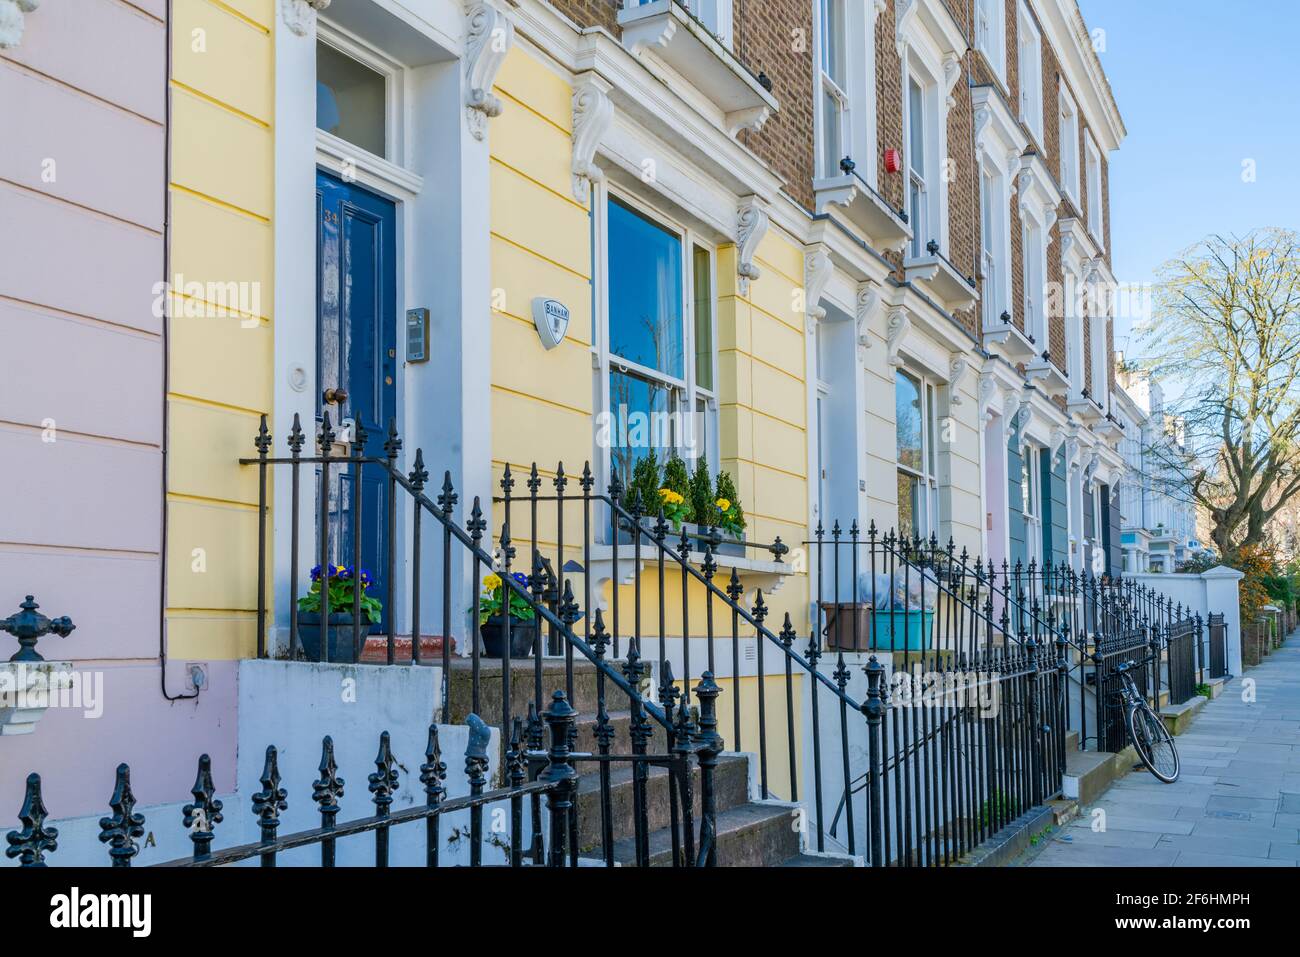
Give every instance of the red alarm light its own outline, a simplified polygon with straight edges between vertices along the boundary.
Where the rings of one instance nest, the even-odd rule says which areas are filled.
[[[900,150],[893,148],[887,148],[884,153],[885,168],[888,173],[899,173],[902,169],[902,156]]]

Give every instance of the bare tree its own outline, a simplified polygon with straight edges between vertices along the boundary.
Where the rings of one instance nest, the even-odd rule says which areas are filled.
[[[1143,365],[1167,384],[1168,412],[1165,428],[1182,430],[1187,457],[1168,452],[1176,443],[1156,443],[1153,452],[1164,457],[1171,479],[1185,485],[1209,519],[1211,539],[1222,557],[1230,560],[1239,549],[1263,541],[1269,522],[1300,490],[1300,237],[1293,231],[1268,227],[1241,237],[1210,236],[1162,267],[1151,320],[1139,328],[1145,354]]]

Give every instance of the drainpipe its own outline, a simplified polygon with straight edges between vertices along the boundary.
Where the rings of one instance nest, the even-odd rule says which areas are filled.
[[[170,267],[171,209],[169,184],[172,149],[171,136],[172,91],[170,85],[172,62],[173,0],[167,0],[166,8],[165,41],[166,45],[164,85],[165,93],[163,262],[164,286],[162,337],[163,388],[162,393],[161,484],[162,497],[160,547],[159,634],[160,686],[163,698],[171,702],[198,698],[198,689],[191,693],[174,695],[167,690],[166,669],[168,656],[166,606],[168,523],[167,501],[168,441],[169,350],[171,313]]]

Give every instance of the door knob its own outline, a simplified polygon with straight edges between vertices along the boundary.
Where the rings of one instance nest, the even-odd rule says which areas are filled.
[[[335,404],[341,406],[348,398],[348,393],[343,389],[329,388],[324,391],[323,396],[323,401],[327,404]]]

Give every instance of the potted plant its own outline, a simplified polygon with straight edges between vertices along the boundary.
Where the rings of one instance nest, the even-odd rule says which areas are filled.
[[[308,594],[298,599],[298,634],[305,654],[310,661],[323,661],[322,648],[327,646],[329,662],[356,663],[360,651],[354,640],[353,606],[357,588],[360,587],[361,633],[366,636],[382,619],[382,603],[367,593],[374,581],[365,569],[355,570],[351,566],[331,565],[324,568],[317,566],[311,569],[311,586]],[[329,620],[326,626],[326,645],[322,646],[320,614],[323,582],[328,582]]]
[[[722,535],[722,543],[715,546],[715,551],[720,554],[739,556],[743,557],[745,553],[745,534],[746,522],[742,506],[733,480],[728,472],[722,470],[718,475],[715,487],[714,505],[717,516],[716,525]]]
[[[482,592],[478,603],[480,633],[482,637],[485,656],[492,658],[504,658],[507,616],[510,622],[510,659],[530,657],[537,643],[539,631],[536,613],[527,600],[516,591],[507,589],[500,575],[491,572],[482,581]],[[528,584],[528,577],[517,571],[512,576],[513,580],[525,588]]]
[[[653,524],[653,518],[647,519],[646,516],[656,516],[660,500],[659,491],[662,486],[660,465],[654,449],[650,449],[646,455],[636,461],[622,501],[623,508],[630,513],[633,501],[638,502],[642,511],[642,526],[647,527]],[[618,543],[623,544],[629,543],[633,540],[631,519],[620,518],[618,525]]]
[[[690,479],[685,462],[674,452],[666,462],[661,486],[657,491],[657,508],[662,510],[664,517],[670,524],[673,530],[680,532],[684,523],[688,522],[692,517],[692,507],[690,497]]]

